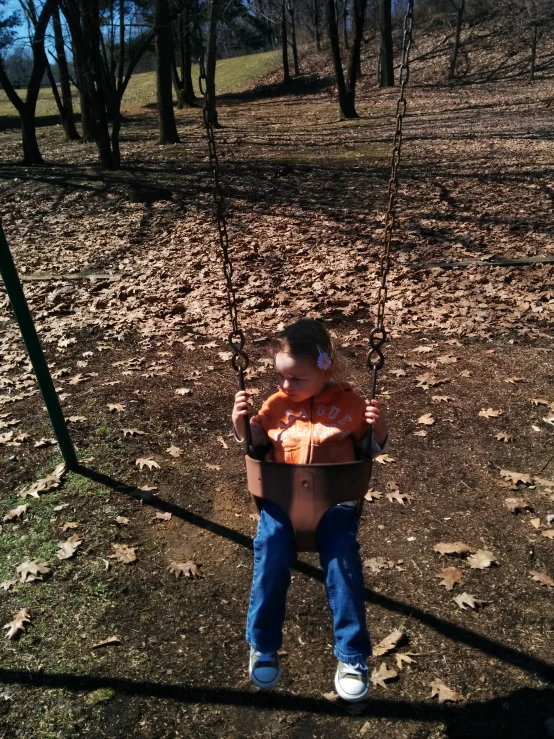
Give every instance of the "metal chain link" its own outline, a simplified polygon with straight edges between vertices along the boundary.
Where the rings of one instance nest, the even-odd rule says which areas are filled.
[[[387,296],[387,279],[391,263],[391,249],[392,233],[395,221],[395,205],[399,187],[398,180],[398,168],[401,154],[403,118],[406,110],[405,88],[409,79],[409,56],[412,40],[413,14],[413,0],[409,0],[408,8],[404,20],[402,60],[399,73],[400,95],[397,102],[396,115],[396,127],[394,137],[391,168],[388,190],[388,205],[386,214],[383,241],[383,249],[380,257],[379,280],[377,303],[377,312],[375,325],[370,334],[370,348],[367,358],[367,365],[373,372],[373,386],[372,397],[375,397],[376,373],[384,365],[384,357],[381,349],[387,338],[387,333],[384,326],[384,319]]]
[[[229,251],[229,244],[222,189],[220,180],[218,159],[213,125],[209,118],[207,77],[205,65],[203,39],[199,18],[199,5],[198,0],[194,0],[193,24],[199,60],[199,89],[204,99],[203,116],[204,126],[208,143],[209,161],[213,177],[213,195],[216,213],[219,242],[223,260],[223,270],[226,283],[227,301],[232,329],[228,338],[228,342],[233,352],[231,361],[233,368],[239,375],[239,380],[243,389],[243,374],[249,363],[249,358],[244,348],[245,342],[245,337],[239,325],[236,294],[233,282],[233,266]]]

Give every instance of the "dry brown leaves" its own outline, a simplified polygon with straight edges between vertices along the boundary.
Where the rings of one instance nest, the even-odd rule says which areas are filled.
[[[200,571],[201,565],[190,560],[189,561],[183,562],[172,561],[168,569],[172,573],[173,573],[177,579],[181,574],[191,579],[197,579],[204,577]]]
[[[30,623],[30,615],[26,609],[23,609],[16,613],[11,622],[7,623],[3,628],[8,630],[4,638],[10,639],[10,640],[21,634],[26,629],[26,623]]]
[[[473,609],[486,605],[487,601],[476,598],[472,595],[466,592],[465,592],[453,598],[453,601],[463,610],[465,610],[467,605]]]
[[[463,573],[459,568],[451,567],[442,569],[434,576],[442,579],[439,585],[443,585],[447,591],[451,591],[457,584],[461,584],[463,581]]]
[[[82,540],[80,539],[79,535],[74,534],[66,540],[58,543],[58,550],[56,554],[57,558],[61,560],[72,558],[75,554],[78,547],[82,544]]]
[[[43,575],[49,574],[52,571],[48,562],[40,562],[36,560],[30,560],[22,563],[15,568],[19,576],[20,582],[24,583],[43,579]]]
[[[123,544],[112,543],[112,548],[114,553],[109,558],[113,558],[121,562],[127,564],[131,564],[137,560],[136,551],[136,547],[131,547],[127,545]]]
[[[442,555],[452,555],[465,556],[476,552],[476,549],[460,541],[456,542],[440,542],[433,547],[434,551],[435,551]]]
[[[457,690],[449,688],[443,681],[436,677],[429,685],[431,688],[431,698],[437,696],[439,704],[448,701],[457,702],[465,700],[464,698]]]

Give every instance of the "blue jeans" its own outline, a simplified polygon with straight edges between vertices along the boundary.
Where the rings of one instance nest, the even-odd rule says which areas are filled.
[[[367,658],[371,653],[371,644],[366,625],[364,581],[357,539],[357,520],[354,507],[339,505],[330,509],[321,519],[318,529],[318,541],[320,562],[324,572],[327,597],[333,620],[335,642],[334,655],[346,664],[355,664]],[[290,568],[296,558],[296,549],[294,531],[287,515],[274,503],[265,500],[258,527],[257,535],[254,541],[254,568],[251,595],[247,618],[246,640],[257,652],[270,653],[281,648],[287,590],[290,584]]]

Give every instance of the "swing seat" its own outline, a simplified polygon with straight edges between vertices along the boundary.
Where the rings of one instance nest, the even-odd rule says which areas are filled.
[[[360,517],[371,474],[372,458],[367,458],[354,462],[339,464],[290,464],[261,461],[246,455],[245,460],[248,485],[248,489],[259,511],[261,511],[263,500],[269,500],[278,505],[288,516],[295,532],[297,551],[317,551],[317,529],[322,516],[333,506],[349,501],[357,501],[356,513]]]

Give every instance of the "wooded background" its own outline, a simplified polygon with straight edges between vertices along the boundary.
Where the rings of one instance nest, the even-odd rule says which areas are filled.
[[[209,116],[214,125],[218,125],[216,102],[216,58],[281,49],[283,86],[293,85],[302,74],[302,55],[310,46],[332,56],[340,118],[356,118],[356,83],[361,75],[373,75],[378,86],[394,86],[394,67],[399,64],[406,0],[244,0],[101,0],[0,0],[0,85],[21,119],[23,163],[30,166],[44,163],[36,136],[36,106],[41,86],[50,85],[66,139],[97,143],[100,165],[105,169],[121,168],[120,140],[122,100],[133,73],[155,69],[160,144],[180,142],[174,114],[174,98],[178,108],[197,105],[198,90],[193,82],[193,64],[199,60],[201,39],[205,49]],[[499,64],[492,55],[489,81],[501,72],[504,77],[528,76],[531,80],[554,67],[552,55],[538,59],[539,48],[554,29],[554,7],[551,0],[418,0],[415,4],[416,23],[436,39],[436,49],[449,51],[441,82],[461,85],[473,75],[466,44],[472,37],[482,35],[490,45],[501,44],[507,49]],[[374,59],[361,54],[361,48],[378,40]]]

